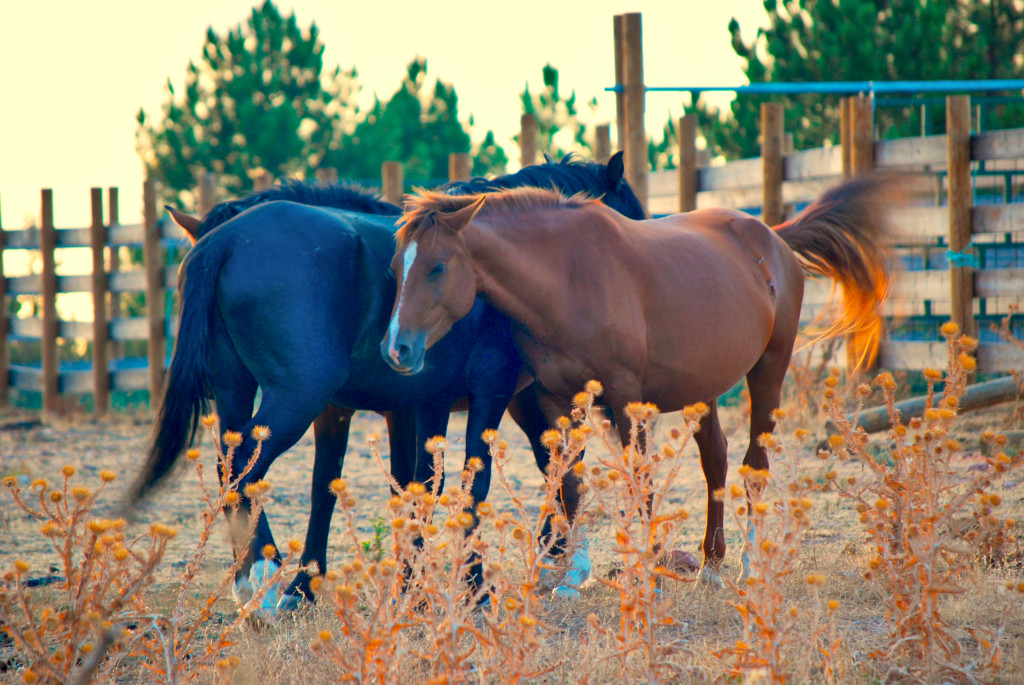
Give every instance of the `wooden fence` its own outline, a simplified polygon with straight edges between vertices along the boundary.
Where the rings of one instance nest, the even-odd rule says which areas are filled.
[[[920,203],[893,214],[894,251],[907,264],[934,268],[907,268],[897,272],[891,300],[885,305],[889,331],[932,328],[931,340],[884,339],[879,361],[884,368],[913,370],[944,365],[947,351],[937,335],[938,322],[951,319],[982,341],[978,352],[979,372],[998,373],[1024,369],[1024,354],[1019,347],[999,341],[987,326],[1024,302],[1024,248],[1018,246],[1024,242],[1024,202],[1011,202],[1024,185],[1024,128],[971,134],[969,96],[952,96],[947,99],[947,134],[888,140],[874,140],[873,106],[866,96],[843,100],[842,145],[784,153],[783,108],[776,102],[762,106],[762,157],[700,168],[695,120],[692,115],[680,119],[680,169],[651,174],[649,209],[654,215],[722,205],[751,211],[773,225],[845,177],[874,170],[912,172],[932,180],[932,198],[928,204]],[[804,320],[810,320],[827,303],[829,285],[812,281],[804,300]],[[1011,266],[992,266],[983,255],[1008,247],[1020,255]],[[975,195],[987,188],[1001,196],[997,204],[975,204]]]
[[[950,317],[971,333],[1024,300],[1024,248],[1019,263],[992,268],[977,257],[991,247],[1024,243],[1024,202],[974,206],[972,189],[990,176],[971,175],[982,163],[1003,174],[990,177],[1005,185],[1009,201],[1024,176],[1024,128],[971,135],[968,127],[969,99],[960,96],[949,98],[947,135],[874,141],[871,103],[865,98],[850,98],[843,104],[842,146],[787,152],[781,107],[775,103],[763,106],[763,157],[701,167],[694,117],[680,119],[680,169],[644,175],[651,213],[659,214],[710,206],[757,209],[769,223],[777,223],[801,204],[811,201],[841,178],[873,169],[923,171],[936,179],[933,206],[916,206],[896,216],[897,250],[905,258],[921,252],[925,269],[903,271],[886,310],[893,331],[919,320],[933,326]],[[7,404],[11,388],[42,392],[44,411],[61,410],[61,395],[92,394],[97,415],[108,410],[111,391],[145,391],[159,395],[168,359],[168,340],[174,338],[177,322],[168,303],[177,283],[177,266],[167,248],[186,245],[179,227],[159,218],[154,184],[145,183],[142,223],[123,225],[118,218],[116,188],[108,189],[105,216],[102,189],[91,189],[92,221],[87,228],[56,228],[53,224],[53,194],[43,189],[38,226],[0,232],[0,259],[7,250],[37,250],[42,256],[41,274],[0,278],[0,295],[8,312],[7,297],[39,297],[41,316],[28,318],[0,316],[0,378],[0,403]],[[881,366],[894,369],[920,369],[944,364],[945,347],[935,340],[904,340],[892,338],[882,341]],[[1024,369],[1024,354],[1017,347],[1000,342],[982,328],[978,370],[989,373]],[[57,293],[91,293],[93,321],[58,321]],[[57,250],[74,246],[92,249],[92,274],[57,276]],[[76,366],[58,361],[59,341],[82,340],[91,343],[91,363]],[[403,187],[402,164],[388,161],[381,170],[384,199],[399,202]],[[39,341],[41,364],[11,365],[11,341]],[[811,320],[827,301],[828,285],[811,282],[805,295],[804,320]],[[536,123],[529,114],[522,121],[523,164],[537,162]],[[145,292],[145,315],[127,318],[115,304],[118,298]],[[117,256],[121,247],[142,248],[142,265],[126,271]],[[451,179],[467,178],[470,167],[468,155],[451,155],[449,168]],[[122,358],[121,343],[145,340],[146,358]],[[205,176],[197,194],[201,209],[213,204],[212,178]],[[610,148],[608,127],[601,127],[596,140],[605,157]],[[337,176],[325,170],[317,177],[329,181]],[[263,176],[256,183],[264,186],[271,180]]]

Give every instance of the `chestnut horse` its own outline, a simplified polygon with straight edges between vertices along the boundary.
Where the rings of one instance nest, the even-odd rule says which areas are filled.
[[[751,400],[750,441],[743,462],[756,470],[768,468],[768,458],[757,437],[774,429],[773,418],[798,331],[805,273],[829,277],[843,285],[844,303],[841,317],[826,333],[867,335],[873,356],[881,326],[879,306],[887,291],[887,275],[881,246],[881,195],[886,187],[878,178],[861,178],[832,189],[794,219],[772,229],[748,214],[728,209],[708,209],[647,221],[630,220],[583,196],[565,197],[552,190],[524,189],[458,198],[427,192],[408,198],[392,266],[399,282],[391,322],[381,350],[390,365],[404,374],[421,371],[425,352],[466,315],[478,295],[514,321],[514,339],[527,367],[561,414],[567,414],[572,396],[591,378],[603,383],[606,401],[626,445],[630,422],[623,409],[631,401],[652,402],[666,412],[700,401],[710,406],[695,437],[708,487],[708,519],[703,545],[702,580],[720,584],[718,570],[726,548],[723,530],[724,504],[713,495],[726,484],[727,447],[715,399],[746,376]]]

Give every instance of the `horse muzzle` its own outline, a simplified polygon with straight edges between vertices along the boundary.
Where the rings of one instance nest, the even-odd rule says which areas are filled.
[[[424,366],[426,333],[422,332],[414,335],[400,335],[392,342],[389,335],[381,343],[381,354],[385,361],[396,371],[405,375],[411,375],[421,372]]]

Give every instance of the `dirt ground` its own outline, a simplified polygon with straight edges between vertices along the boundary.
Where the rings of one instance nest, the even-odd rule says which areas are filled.
[[[64,464],[76,467],[75,483],[94,487],[100,483],[99,471],[109,469],[118,474],[118,480],[110,486],[97,514],[114,514],[145,456],[152,427],[149,415],[114,415],[98,422],[85,415],[40,422],[37,414],[14,410],[0,410],[0,476],[16,476],[26,487],[35,477],[57,482]],[[198,541],[198,516],[202,508],[195,472],[183,465],[142,510],[138,524],[160,522],[175,526],[179,533],[170,545],[155,590],[178,588],[181,569]],[[267,477],[272,487],[267,513],[279,546],[304,537],[309,508],[309,494],[314,448],[311,430],[295,446],[277,459]],[[386,429],[383,420],[371,413],[358,413],[354,419],[343,474],[356,498],[360,538],[373,539],[373,522],[380,519],[390,492],[376,460],[372,456],[366,439],[378,432],[386,451]],[[8,569],[17,558],[31,564],[30,577],[44,578],[55,571],[56,556],[34,521],[14,506],[8,494],[0,494],[0,523],[9,542],[0,556],[0,568]],[[859,574],[854,558],[835,561],[862,538],[849,507],[826,503],[826,515],[808,537],[807,563],[826,563],[836,575]],[[686,507],[692,515],[679,544],[700,559],[699,545],[704,533],[706,488],[694,445],[687,447],[686,465],[675,484],[675,503]],[[961,466],[968,472],[984,465],[977,448],[977,436],[985,427],[1001,431],[1021,428],[1013,424],[1015,407],[1007,404],[964,415],[957,425],[966,447]],[[506,474],[517,496],[529,497],[543,485],[525,437],[507,416],[498,430],[509,443],[511,459]],[[686,625],[695,631],[694,646],[723,639],[722,628],[735,632],[739,625],[732,609],[718,601],[711,608],[693,606],[693,596],[680,594],[674,601],[695,612]],[[739,408],[722,410],[723,425],[729,438],[730,483],[737,482],[736,472],[747,446],[747,426]],[[847,625],[853,646],[860,640],[869,646],[884,626],[876,602],[852,609]],[[606,575],[613,563],[613,536],[599,526],[589,534],[595,575]],[[1024,474],[1019,473],[999,485],[1007,507],[1002,514],[1024,520]],[[453,415],[449,431],[448,472],[457,472],[463,461],[465,415]],[[230,564],[231,551],[222,528],[207,556],[204,569],[212,580]],[[736,575],[739,565],[740,536],[735,524],[726,518],[728,551],[724,574]],[[342,540],[335,525],[328,555],[329,568],[344,563],[349,542]],[[214,451],[207,435],[199,446],[208,477],[214,477]],[[509,495],[494,483],[489,500],[498,512],[507,507]],[[659,418],[659,434],[682,422],[678,414]],[[817,437],[824,437],[823,420],[807,426]],[[233,612],[233,605],[226,599],[217,607],[224,616]],[[1018,644],[1012,649],[1018,664],[1024,661],[1024,649]],[[584,604],[603,601],[599,587]],[[580,613],[565,616],[569,623],[581,623]],[[1021,576],[1019,549],[1017,567],[1010,575]],[[9,645],[4,646],[1,662],[9,658]],[[267,677],[257,672],[250,674],[253,681]],[[0,682],[12,674],[0,671]]]

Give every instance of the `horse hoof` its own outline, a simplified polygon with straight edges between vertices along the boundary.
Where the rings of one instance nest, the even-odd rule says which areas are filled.
[[[245,624],[248,629],[256,632],[260,632],[265,630],[274,623],[274,616],[267,616],[267,613],[258,608],[250,611],[245,618]]]
[[[724,583],[719,572],[708,564],[704,564],[699,571],[697,578],[700,584],[716,590],[720,590],[724,588]]]
[[[284,593],[277,604],[277,611],[284,613],[291,613],[312,605],[311,601],[301,594],[297,593],[293,594]]]
[[[272,621],[276,616],[281,590],[280,581],[273,578],[281,566],[274,561],[261,559],[252,565],[249,576],[249,583],[252,588],[259,588],[264,590],[258,608],[259,612]]]

